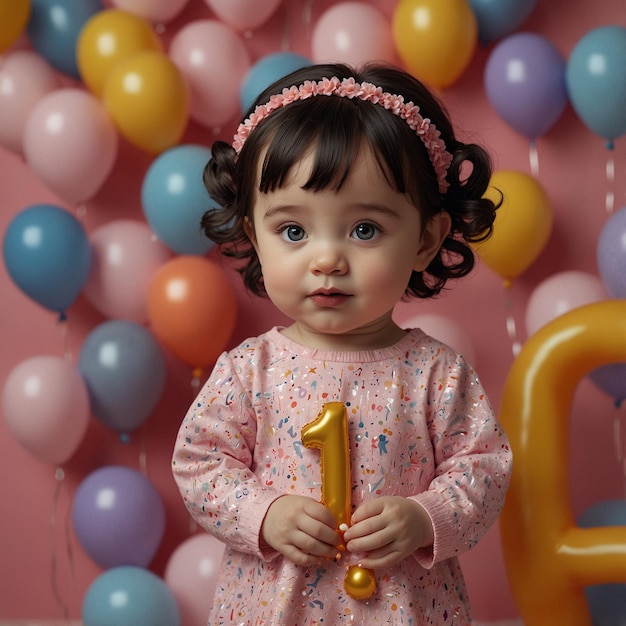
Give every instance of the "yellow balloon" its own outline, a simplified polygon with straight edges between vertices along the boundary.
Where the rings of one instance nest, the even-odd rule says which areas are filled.
[[[499,275],[505,279],[505,285],[509,286],[512,279],[521,274],[535,261],[546,245],[552,231],[553,220],[551,207],[547,194],[536,179],[524,173],[510,170],[501,170],[494,173],[485,196],[495,201],[500,199],[500,191],[504,197],[502,206],[497,210],[493,234],[488,240],[472,245],[482,261]]]
[[[526,626],[547,626],[564,625],[591,626],[592,622],[584,592],[586,586],[626,582],[626,526],[614,526],[583,528],[576,525],[570,502],[569,457],[569,418],[575,392],[580,379],[593,369],[606,364],[626,361],[626,300],[614,299],[582,306],[562,315],[543,327],[525,343],[507,377],[499,414],[510,441],[515,461],[513,474],[500,520],[503,551],[511,589],[521,616]]]
[[[151,155],[156,155],[177,144],[185,131],[189,115],[189,98],[188,89],[184,78],[175,64],[167,55],[157,52],[142,52],[118,63],[111,71],[104,87],[103,100],[106,108],[119,130],[130,142]]]
[[[450,86],[459,78],[472,59],[478,41],[478,27],[476,17],[467,0],[402,0],[397,4],[392,17],[392,32],[397,52],[408,71],[430,86],[440,90]]]
[[[99,12],[89,19],[81,31],[77,44],[77,63],[81,77],[86,85],[94,95],[101,98],[106,80],[112,68],[120,61],[143,51],[163,52],[163,44],[149,22],[136,15],[122,10],[110,9]]]
[[[0,54],[12,46],[22,33],[27,25],[31,10],[31,5],[30,0],[0,0]]]

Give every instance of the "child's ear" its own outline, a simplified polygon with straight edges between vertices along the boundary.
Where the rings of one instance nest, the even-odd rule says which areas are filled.
[[[451,228],[451,219],[450,214],[443,210],[432,216],[424,226],[421,238],[421,243],[416,256],[413,270],[420,272],[425,270],[436,255],[440,249]]]
[[[253,224],[249,217],[245,216],[243,222],[243,227],[244,231],[258,254],[258,248],[257,243],[256,236]]]

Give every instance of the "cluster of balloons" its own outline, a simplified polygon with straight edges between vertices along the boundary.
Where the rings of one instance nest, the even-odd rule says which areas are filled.
[[[517,33],[504,38],[491,51],[485,70],[484,80],[487,97],[494,109],[509,126],[532,142],[547,132],[559,118],[569,102],[588,129],[605,139],[608,148],[612,148],[614,140],[626,133],[626,77],[622,69],[626,61],[626,28],[612,25],[598,28],[586,33],[577,43],[566,60],[559,51],[547,38],[537,33]]]
[[[183,541],[170,555],[162,579],[147,569],[161,543],[165,528],[165,509],[158,491],[147,477],[138,471],[122,466],[106,466],[93,471],[79,485],[72,504],[72,519],[74,531],[83,549],[104,571],[90,586],[83,600],[82,617],[86,626],[110,625],[131,626],[146,624],[158,626],[192,626],[206,621],[225,544],[205,533],[194,535]]]
[[[236,299],[228,277],[218,264],[200,255],[173,255],[164,244],[154,240],[150,227],[140,220],[120,220],[107,223],[88,236],[80,222],[65,209],[52,205],[34,205],[23,210],[11,221],[4,236],[3,254],[8,273],[21,290],[34,301],[64,317],[67,310],[82,292],[107,319],[90,332],[81,347],[76,375],[70,373],[63,359],[29,359],[17,366],[5,383],[3,399],[6,419],[15,437],[38,458],[53,464],[63,464],[77,448],[85,432],[86,419],[90,412],[105,425],[121,433],[133,432],[146,420],[157,405],[165,385],[166,367],[161,344],[192,368],[204,368],[212,364],[229,340],[235,325]],[[80,402],[86,385],[90,402]]]
[[[224,547],[222,543],[205,533],[192,536],[180,544],[171,555],[167,563],[163,579],[141,566],[129,564],[115,565],[107,569],[92,582],[85,595],[82,608],[82,620],[85,626],[135,626],[140,623],[152,626],[192,626],[205,623],[209,612]]]

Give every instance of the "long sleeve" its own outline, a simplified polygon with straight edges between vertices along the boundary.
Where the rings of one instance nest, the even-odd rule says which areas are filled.
[[[261,483],[253,470],[253,461],[257,427],[256,416],[248,395],[236,373],[230,355],[224,354],[185,417],[179,431],[173,459],[173,473],[184,501],[192,517],[206,530],[237,550],[253,554],[263,559],[272,558],[273,552],[262,553],[259,544],[260,530],[268,508],[281,494]]]
[[[440,367],[433,369],[429,382],[429,397],[438,399],[436,404],[429,406],[427,415],[435,459],[435,474],[426,491],[414,497],[428,512],[433,524],[435,538],[432,550],[422,550],[417,554],[420,565],[427,567],[471,549],[483,536],[499,515],[510,479],[512,457],[508,439],[499,425],[476,375],[462,357],[458,357],[447,373]]]

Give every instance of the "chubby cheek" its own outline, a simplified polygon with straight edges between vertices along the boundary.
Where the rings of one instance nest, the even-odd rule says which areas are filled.
[[[360,277],[361,285],[379,299],[399,300],[405,291],[412,273],[412,266],[406,263],[406,259],[399,259],[391,255],[382,258],[370,259],[364,259],[358,265],[357,271]]]

